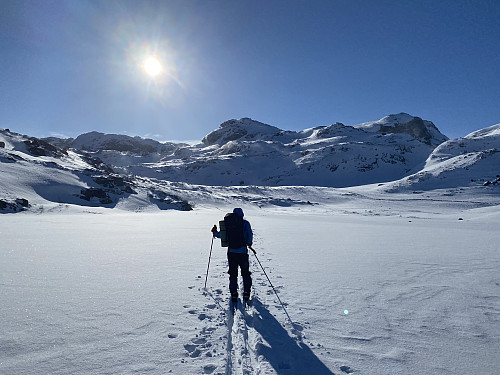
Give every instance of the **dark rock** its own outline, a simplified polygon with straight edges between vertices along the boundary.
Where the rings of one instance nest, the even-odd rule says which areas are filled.
[[[107,194],[105,197],[99,200],[101,204],[112,204],[113,202],[113,201]]]
[[[109,196],[108,196],[106,191],[102,189],[96,188],[91,188],[87,189],[82,189],[81,191],[81,195],[80,197],[85,200],[89,201],[93,198],[105,199],[105,200],[109,199]]]
[[[188,202],[184,200],[182,200],[178,205],[180,210],[185,211],[189,211],[193,210],[193,206]]]
[[[22,198],[18,198],[13,202],[9,202],[2,200],[0,200],[0,210],[10,212],[16,212],[25,210],[29,207],[29,203],[28,200]]]
[[[0,148],[5,148],[5,142],[0,142]]]
[[[151,189],[148,193],[148,197],[150,201],[158,205],[159,209],[178,209],[184,211],[189,211],[193,210],[193,206],[187,201],[175,195],[167,193],[163,191],[156,189]]]
[[[106,187],[110,188],[119,187],[125,186],[125,182],[123,178],[118,176],[99,176],[94,179],[95,182],[100,185]]]
[[[19,198],[15,200],[16,204],[21,206],[24,207],[28,207],[29,205],[29,203],[27,199]]]
[[[100,158],[96,157],[93,156],[85,152],[82,156],[85,161],[98,170],[107,174],[114,174],[114,170],[108,165],[103,162]]]
[[[56,147],[47,142],[36,138],[32,137],[24,142],[27,147],[27,151],[33,155],[38,156],[47,156],[60,157],[63,155],[67,155],[67,152]]]
[[[110,190],[111,193],[119,195],[124,195],[125,193],[130,194],[138,194],[132,187],[132,183],[125,177],[118,175],[108,175],[104,176],[99,176],[93,177],[94,181],[98,184]]]
[[[354,372],[355,371],[348,366],[341,366],[340,369],[343,372],[349,374]]]
[[[128,186],[125,186],[124,191],[125,193],[132,194],[136,194],[138,193],[134,190],[132,188],[130,185],[126,185]]]
[[[402,124],[398,124],[394,126],[381,126],[379,131],[382,133],[406,133],[411,135],[418,139],[422,140],[425,143],[430,144],[431,139],[432,135],[425,125],[424,121],[420,117],[416,117],[407,123]]]

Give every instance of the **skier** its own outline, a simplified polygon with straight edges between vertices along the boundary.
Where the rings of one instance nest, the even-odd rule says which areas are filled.
[[[231,295],[232,302],[237,302],[238,296],[238,267],[240,267],[243,280],[244,291],[243,296],[244,300],[249,301],[252,283],[251,273],[249,270],[249,265],[248,246],[252,246],[253,234],[249,221],[243,219],[244,214],[242,208],[235,208],[232,213],[225,215],[224,222],[226,229],[226,234],[228,245],[227,257],[229,266],[228,275],[229,273],[229,288]],[[214,237],[221,238],[221,233],[217,230],[217,226],[213,226],[212,231]]]

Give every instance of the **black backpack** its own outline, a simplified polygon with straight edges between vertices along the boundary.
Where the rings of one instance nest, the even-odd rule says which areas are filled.
[[[224,224],[226,237],[225,245],[233,249],[238,249],[246,245],[243,234],[243,218],[239,215],[235,213],[228,213],[224,218]]]

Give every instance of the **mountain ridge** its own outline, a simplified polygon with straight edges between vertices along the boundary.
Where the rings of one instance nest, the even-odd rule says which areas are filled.
[[[226,186],[247,184],[279,186],[286,185],[300,185],[342,187],[400,179],[423,164],[434,147],[447,139],[431,122],[403,113],[387,116],[380,120],[355,126],[348,126],[338,123],[295,131],[284,130],[249,118],[235,119],[224,122],[216,129],[205,136],[198,145],[168,143],[164,144],[151,140],[141,140],[136,137],[109,135],[94,132],[83,134],[66,144],[70,147],[91,153],[117,169],[120,173],[140,175],[158,179],[190,183]]]
[[[261,204],[302,204],[309,201],[299,195],[291,201],[283,200],[287,190],[298,192],[293,186],[302,186],[301,191],[313,196],[324,197],[325,189],[373,186],[381,192],[390,193],[475,186],[493,189],[489,192],[496,194],[500,185],[500,124],[471,133],[463,138],[450,140],[439,131],[432,122],[402,113],[387,116],[379,120],[354,126],[348,126],[338,123],[295,131],[288,131],[247,118],[226,121],[195,145],[151,140],[121,135],[92,132],[83,134],[74,139],[46,138],[40,139],[0,129],[0,212],[11,212],[28,209],[30,204],[53,203],[140,210],[149,206],[188,210],[201,201],[225,200],[223,191],[233,191],[230,195]],[[255,186],[250,189],[235,189],[236,186]]]

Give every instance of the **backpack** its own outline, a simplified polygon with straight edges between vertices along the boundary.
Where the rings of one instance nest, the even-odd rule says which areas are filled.
[[[229,213],[225,215],[224,220],[219,222],[220,229],[221,235],[221,246],[230,248],[234,249],[238,249],[246,245],[243,234],[243,218],[239,215],[235,213]]]

